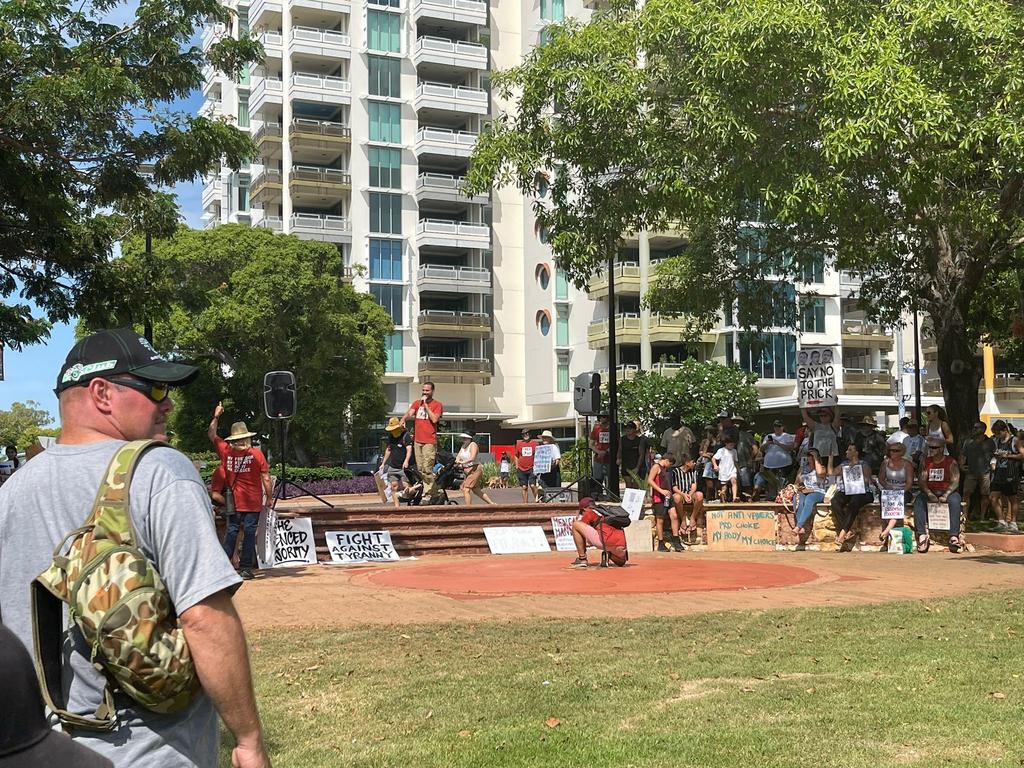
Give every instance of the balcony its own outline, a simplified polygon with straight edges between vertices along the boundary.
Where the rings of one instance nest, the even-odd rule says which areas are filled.
[[[414,0],[413,7],[413,14],[414,20],[425,19],[431,19],[483,26],[487,25],[487,4],[481,0]]]
[[[282,127],[280,123],[274,122],[263,122],[253,135],[253,140],[261,157],[265,160],[275,160],[281,158],[282,144]]]
[[[466,383],[485,384],[490,382],[492,371],[492,361],[482,358],[425,357],[419,359],[418,374],[421,380],[427,379],[439,382],[454,383]]]
[[[620,382],[634,379],[640,369],[638,365],[632,364],[625,364],[616,367],[616,381]],[[603,383],[609,380],[609,369],[605,368],[598,371]]]
[[[255,38],[264,46],[265,54],[267,59],[281,59],[283,48],[283,34],[279,31],[266,30],[259,33]]]
[[[205,24],[203,28],[203,34],[201,40],[202,50],[206,53],[226,32],[226,26],[222,23]]]
[[[250,193],[253,203],[264,203],[280,200],[283,188],[282,181],[282,173],[280,169],[270,168],[265,168],[253,176],[250,186]]]
[[[489,99],[487,91],[467,86],[455,86],[444,83],[419,82],[415,91],[414,106],[416,110],[429,109],[469,114],[486,115],[489,111]]]
[[[859,347],[869,346],[891,348],[893,343],[892,335],[884,327],[879,324],[857,319],[843,319],[842,324],[842,341],[844,346]]]
[[[414,150],[417,156],[434,155],[445,157],[469,158],[472,154],[478,139],[480,135],[470,132],[428,127],[422,128],[417,132]]]
[[[250,7],[249,18],[250,27],[254,29],[266,26],[276,27],[280,26],[280,18],[282,11],[282,3],[278,0],[255,0]]]
[[[210,65],[205,65],[202,69],[202,75],[203,79],[202,92],[206,99],[219,100],[222,82],[220,73]]]
[[[891,379],[888,369],[875,369],[849,368],[844,367],[842,392],[848,394],[869,394],[890,393],[892,389]]]
[[[427,264],[420,267],[417,274],[417,287],[419,291],[429,291],[445,293],[470,294],[490,294],[492,290],[491,285],[491,270],[477,268]]]
[[[639,295],[640,289],[640,268],[638,263],[622,262],[614,264],[615,291],[617,295]],[[606,297],[608,293],[608,275],[607,270],[592,276],[589,282],[588,295],[590,299],[598,299]]]
[[[279,78],[267,77],[253,77],[250,98],[250,114],[254,116],[258,115],[266,104],[282,104],[283,83]]]
[[[491,316],[481,313],[434,310],[425,310],[419,314],[417,324],[418,333],[423,337],[434,338],[451,338],[488,337],[491,333]]]
[[[687,323],[686,318],[665,316],[655,314],[650,317],[649,330],[649,338],[652,343],[681,343],[682,336],[686,329]]]
[[[298,7],[338,14],[351,15],[351,3],[347,0],[292,0],[291,7]]]
[[[289,231],[305,239],[319,240],[329,242],[351,242],[351,221],[343,216],[301,213],[297,213],[291,216]]]
[[[318,102],[343,105],[351,103],[351,83],[346,79],[335,76],[324,76],[308,73],[296,73],[292,76],[289,88],[289,98]]]
[[[289,187],[294,204],[298,206],[318,205],[325,208],[324,203],[335,203],[346,197],[351,188],[351,176],[347,171],[339,169],[302,165],[293,165],[289,179]]]
[[[351,58],[351,39],[349,35],[338,31],[301,26],[293,26],[291,37],[288,44],[289,55],[302,54],[330,58]]]
[[[488,66],[488,48],[481,44],[430,36],[422,36],[417,39],[413,54],[413,61],[417,66],[426,63],[473,70],[486,70]]]
[[[442,219],[423,219],[418,222],[416,232],[416,243],[418,247],[429,246],[462,249],[486,249],[490,247],[490,229],[489,225],[468,223]]]
[[[463,193],[462,189],[465,179],[452,175],[427,172],[419,175],[417,179],[416,192],[416,201],[429,200],[463,203],[468,201],[477,204],[485,204],[490,200],[487,194],[468,196]]]
[[[265,228],[277,233],[281,233],[283,230],[283,220],[278,216],[265,216],[255,225],[258,227]]]
[[[222,102],[219,100],[206,100],[199,110],[199,114],[204,117],[212,120],[221,118],[223,115],[223,111]]]
[[[304,118],[293,118],[289,134],[289,141],[294,159],[300,161],[311,160],[315,162],[332,163],[343,154],[347,153],[351,140],[351,131],[348,125],[342,123]]]
[[[223,193],[223,181],[218,177],[211,179],[207,179],[203,189],[201,202],[204,209],[208,208],[216,202],[220,203]]]
[[[640,319],[637,313],[621,313],[615,315],[616,344],[629,343],[640,343]],[[605,319],[590,323],[588,327],[587,340],[591,349],[600,349],[608,346],[609,338],[609,321]]]
[[[994,389],[996,396],[1005,399],[1020,399],[1024,394],[1024,375],[1017,373],[999,373],[995,374]]]

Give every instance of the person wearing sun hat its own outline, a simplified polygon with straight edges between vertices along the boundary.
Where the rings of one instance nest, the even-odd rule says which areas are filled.
[[[274,497],[268,462],[261,450],[252,446],[251,438],[257,433],[250,431],[244,421],[233,422],[228,437],[221,439],[218,435],[218,420],[225,410],[219,401],[208,429],[208,435],[221,461],[222,478],[218,484],[224,487],[211,487],[211,491],[224,493],[226,502],[224,510],[226,519],[223,547],[230,560],[234,555],[240,530],[242,533],[242,546],[239,558],[239,572],[243,579],[253,579],[256,562],[256,534],[261,510]]]
[[[391,500],[395,508],[399,508],[399,495],[405,475],[413,456],[413,445],[411,439],[399,418],[391,416],[385,428],[387,435],[387,445],[377,474],[385,473],[391,488]]]

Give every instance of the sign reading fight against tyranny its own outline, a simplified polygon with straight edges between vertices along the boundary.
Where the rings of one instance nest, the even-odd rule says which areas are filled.
[[[803,347],[797,354],[798,401],[801,408],[833,407],[837,404],[836,389],[836,366],[834,362],[834,350],[830,347]]]
[[[400,559],[394,547],[389,531],[330,531],[325,534],[326,542],[332,561],[336,563],[361,563],[377,561],[394,561]]]
[[[552,527],[557,551],[575,551],[575,545],[572,533],[572,525],[576,516],[556,516],[551,518]]]
[[[276,567],[290,567],[303,566],[317,563],[317,555],[314,543],[312,524],[310,518],[277,519],[275,529],[276,533],[274,547],[273,562],[260,561],[260,568]]]

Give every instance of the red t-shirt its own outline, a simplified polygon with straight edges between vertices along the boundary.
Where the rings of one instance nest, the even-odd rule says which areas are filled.
[[[220,458],[228,486],[232,488],[236,512],[260,512],[263,506],[263,495],[262,474],[269,473],[269,466],[262,452],[258,448],[233,449],[228,442],[218,438],[216,445],[216,450]]]
[[[516,465],[518,470],[525,472],[532,471],[534,464],[535,451],[538,445],[537,441],[533,440],[518,440],[515,445],[515,449]]]
[[[421,401],[417,406],[414,425],[414,442],[422,444],[437,444],[437,424],[431,421],[427,413],[427,409],[439,418],[444,410],[442,404],[436,400],[431,400],[425,406]]]
[[[210,492],[222,493],[226,485],[225,473],[223,464],[216,468],[211,478],[210,485]]]
[[[581,521],[595,528],[603,537],[605,548],[614,564],[621,566],[625,564],[627,552],[625,530],[606,524],[600,523],[601,515],[592,509],[585,509],[581,514]]]
[[[598,449],[606,453],[600,454],[595,454],[594,461],[600,463],[604,463],[608,461],[608,456],[607,452],[610,447],[610,429],[597,424],[593,429],[589,438],[596,443]]]
[[[937,462],[930,459],[926,460],[924,469],[925,483],[930,490],[937,495],[944,493],[949,489],[951,478],[951,468],[954,462],[953,457],[947,456],[942,460]]]

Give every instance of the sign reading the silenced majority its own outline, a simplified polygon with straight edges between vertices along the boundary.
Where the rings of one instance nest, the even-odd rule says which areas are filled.
[[[773,509],[716,509],[705,506],[707,526],[708,551],[775,551],[777,543],[777,515]]]
[[[804,347],[798,352],[797,359],[798,400],[801,408],[835,406],[837,402],[836,387],[836,366],[834,362],[834,350],[830,347]]]
[[[400,559],[394,547],[389,531],[329,531],[325,533],[326,543],[333,563],[361,563],[379,561],[394,561]]]
[[[576,516],[556,516],[551,518],[552,527],[557,551],[575,551],[575,545],[572,533],[572,525]]]
[[[317,563],[317,555],[314,543],[312,523],[309,518],[300,517],[287,519],[277,518],[275,528],[275,539],[273,551],[273,562],[260,561],[260,568],[277,567],[291,567],[308,565]]]

